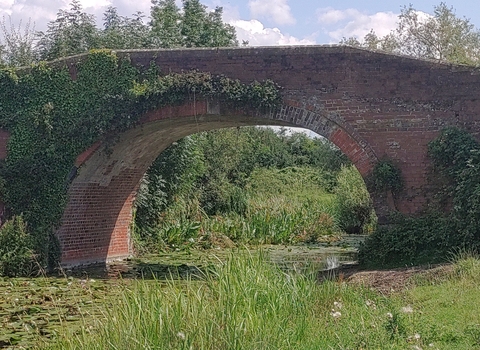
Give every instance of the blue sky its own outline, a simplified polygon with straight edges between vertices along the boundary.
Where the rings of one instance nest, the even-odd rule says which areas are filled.
[[[386,34],[395,27],[395,22],[402,7],[411,3],[416,10],[431,14],[435,5],[439,5],[440,1],[423,0],[419,1],[411,0],[356,1],[350,0],[235,0],[203,0],[202,2],[210,8],[217,6],[224,6],[224,20],[236,27],[239,40],[248,40],[251,46],[264,45],[303,45],[336,43],[343,37],[356,36],[361,38],[373,28],[380,36]],[[0,0],[0,16],[10,16],[15,24],[22,18],[24,23],[30,18],[37,30],[44,30],[48,21],[55,19],[58,8],[68,8],[69,0]],[[137,11],[142,11],[148,15],[150,7],[150,0],[81,0],[86,12],[95,14],[100,23],[105,8],[110,5],[116,6],[122,15],[130,15]],[[445,3],[454,8],[458,16],[468,18],[480,30],[480,4],[475,0],[453,0]]]

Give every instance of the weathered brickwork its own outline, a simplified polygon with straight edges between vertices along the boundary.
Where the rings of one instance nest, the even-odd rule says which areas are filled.
[[[284,105],[279,112],[267,114],[228,110],[216,102],[195,101],[180,107],[163,108],[149,113],[144,117],[142,125],[123,133],[107,157],[102,144],[94,145],[77,159],[78,174],[70,187],[70,199],[58,236],[61,242],[63,263],[67,265],[124,257],[131,253],[129,230],[131,218],[131,205],[141,176],[159,153],[175,140],[196,132],[224,127],[247,125],[279,125],[304,127],[326,137],[340,148],[353,162],[364,177],[368,174],[377,160],[386,157],[391,158],[401,168],[406,188],[398,197],[372,198],[380,216],[389,208],[412,214],[420,212],[428,201],[425,190],[429,161],[427,157],[427,144],[446,126],[455,125],[467,129],[477,137],[480,130],[480,69],[446,64],[340,46],[167,50],[151,51],[120,51],[118,55],[128,57],[138,67],[148,67],[153,60],[164,73],[188,71],[192,69],[225,75],[247,83],[257,80],[272,79],[283,87]],[[77,56],[58,63],[68,65],[72,76],[76,76],[75,63],[83,57]]]

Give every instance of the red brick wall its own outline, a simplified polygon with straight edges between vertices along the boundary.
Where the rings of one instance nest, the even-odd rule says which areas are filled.
[[[220,74],[246,82],[270,78],[282,86],[285,105],[279,112],[265,115],[226,110],[221,106],[210,106],[204,102],[150,112],[143,119],[144,125],[122,135],[110,158],[101,156],[102,147],[91,149],[78,157],[79,175],[74,181],[70,190],[71,199],[59,235],[62,245],[64,263],[75,263],[123,256],[130,253],[128,224],[131,218],[131,204],[138,182],[150,163],[172,141],[198,131],[227,126],[269,124],[300,126],[310,129],[328,138],[346,153],[365,177],[375,162],[384,157],[390,158],[401,168],[405,183],[405,190],[392,201],[374,197],[375,205],[379,213],[387,207],[394,207],[404,213],[417,213],[423,209],[428,200],[425,189],[428,168],[427,145],[443,127],[454,125],[465,128],[478,137],[480,121],[480,70],[462,66],[456,66],[345,47],[315,47],[206,49],[143,51],[118,52],[122,56],[128,56],[133,64],[147,68],[153,59],[164,72],[179,72],[192,69]],[[82,60],[82,56],[65,60],[75,77],[75,60]]]

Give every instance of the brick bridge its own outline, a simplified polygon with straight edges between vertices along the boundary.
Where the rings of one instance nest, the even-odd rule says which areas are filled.
[[[405,190],[395,198],[390,194],[372,196],[377,213],[381,218],[389,209],[411,214],[419,213],[427,205],[426,180],[428,170],[427,145],[444,126],[457,125],[477,134],[480,130],[480,70],[469,67],[446,64],[340,46],[292,47],[118,51],[118,56],[129,56],[134,65],[148,66],[152,60],[165,72],[177,72],[194,69],[228,76],[248,83],[254,80],[272,79],[283,87],[284,106],[278,112],[266,114],[228,110],[216,101],[193,100],[183,106],[163,108],[147,113],[142,120],[142,125],[121,134],[110,153],[103,152],[103,144],[97,143],[78,157],[76,164],[78,172],[69,189],[70,198],[58,235],[61,244],[63,264],[70,265],[123,258],[131,253],[129,229],[132,218],[132,205],[140,179],[154,159],[171,143],[183,137],[200,131],[244,125],[278,125],[303,127],[324,136],[340,148],[352,161],[364,177],[368,174],[377,160],[388,157],[401,168],[405,184]],[[62,60],[70,67],[71,74],[75,77],[75,64],[82,56]]]

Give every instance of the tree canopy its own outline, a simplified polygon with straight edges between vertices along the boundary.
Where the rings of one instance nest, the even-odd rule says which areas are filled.
[[[354,37],[342,39],[341,43],[373,49],[379,49],[395,53],[405,54],[410,56],[470,65],[480,64],[480,31],[466,18],[459,18],[455,13],[454,9],[443,2],[434,7],[433,16],[418,11],[410,5],[403,8],[398,18],[397,28],[384,37],[378,37],[373,30],[364,37],[362,42]]]
[[[103,15],[103,28],[97,28],[95,16],[84,11],[79,0],[72,0],[68,9],[60,9],[57,13],[57,18],[49,23],[46,31],[35,32],[29,21],[25,26],[20,23],[17,27],[4,19],[0,24],[0,64],[14,66],[23,66],[43,60],[49,60],[85,52],[94,49],[127,49],[150,48],[203,47],[215,47],[234,46],[238,45],[234,27],[222,22],[223,8],[217,7],[211,12],[198,0],[183,0],[181,9],[177,6],[174,0],[153,0],[149,18],[141,12],[137,12],[130,17],[118,15],[118,9],[110,5]]]

